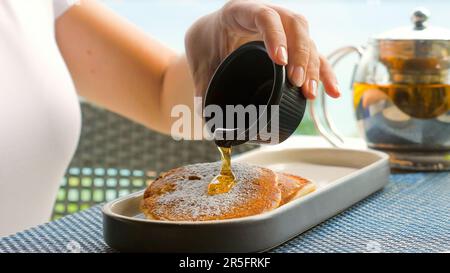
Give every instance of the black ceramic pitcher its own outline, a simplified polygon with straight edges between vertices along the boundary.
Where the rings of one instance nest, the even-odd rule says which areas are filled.
[[[263,42],[255,41],[243,45],[231,53],[219,66],[215,72],[208,86],[204,105],[205,109],[211,105],[219,106],[223,113],[221,129],[213,125],[208,127],[209,132],[214,135],[216,144],[223,147],[233,146],[245,143],[268,143],[273,144],[283,142],[297,129],[304,115],[306,104],[306,99],[298,88],[293,86],[288,80],[285,67],[274,63],[269,57]],[[244,128],[237,128],[237,115],[232,116],[234,126],[228,126],[226,111],[227,105],[235,107],[239,105],[245,107],[252,105],[256,106],[257,110],[256,120],[246,117]],[[268,135],[274,127],[274,119],[278,119],[276,143],[272,135]],[[204,117],[207,124],[214,116]],[[271,106],[278,106],[278,111],[271,111]]]

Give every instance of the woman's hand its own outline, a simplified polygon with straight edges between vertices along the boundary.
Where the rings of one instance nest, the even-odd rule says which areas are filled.
[[[313,99],[317,94],[318,80],[322,82],[327,93],[335,98],[340,96],[336,78],[330,65],[325,58],[318,53],[314,43],[309,36],[308,23],[303,16],[281,7],[256,1],[235,0],[229,2],[221,9],[200,19],[191,27],[186,35],[186,53],[196,87],[196,95],[203,95],[213,73],[222,60],[230,53],[244,43],[255,40],[263,40],[272,60],[279,65],[287,65],[288,76],[292,84],[301,88],[306,98]]]

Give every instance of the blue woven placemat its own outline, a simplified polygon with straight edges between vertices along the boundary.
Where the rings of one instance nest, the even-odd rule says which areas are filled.
[[[450,172],[426,173],[396,174],[391,175],[390,182],[385,188],[347,210],[271,251],[276,252],[430,252],[437,252],[450,251]],[[114,252],[103,242],[101,207],[96,206],[79,213],[0,239],[0,252]]]

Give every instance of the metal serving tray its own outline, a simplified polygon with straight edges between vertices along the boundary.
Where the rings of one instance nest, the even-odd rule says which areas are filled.
[[[281,148],[279,149],[259,149],[237,156],[234,160],[266,167],[274,170],[295,174],[306,178],[316,183],[317,187],[316,191],[269,212],[254,216],[225,220],[197,222],[176,222],[149,220],[144,218],[139,209],[143,191],[132,194],[107,203],[103,208],[103,229],[105,242],[111,247],[120,251],[133,252],[261,252],[279,245],[335,215],[388,184],[389,172],[388,155],[374,151],[351,150],[327,148]]]

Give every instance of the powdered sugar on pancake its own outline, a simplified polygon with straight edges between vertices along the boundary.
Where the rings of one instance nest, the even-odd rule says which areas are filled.
[[[197,219],[208,218],[223,215],[231,210],[245,206],[249,199],[260,198],[257,196],[259,184],[254,182],[260,175],[261,168],[241,163],[232,164],[232,169],[236,179],[236,183],[229,192],[224,194],[210,195],[207,194],[208,185],[220,171],[221,166],[221,162],[216,162],[212,163],[204,163],[191,165],[184,167],[181,176],[180,172],[174,173],[170,173],[163,178],[171,181],[176,185],[173,191],[162,193],[156,201],[156,206],[152,214],[162,217],[167,214],[180,216],[184,214],[188,218]],[[170,179],[173,175],[175,179]]]

